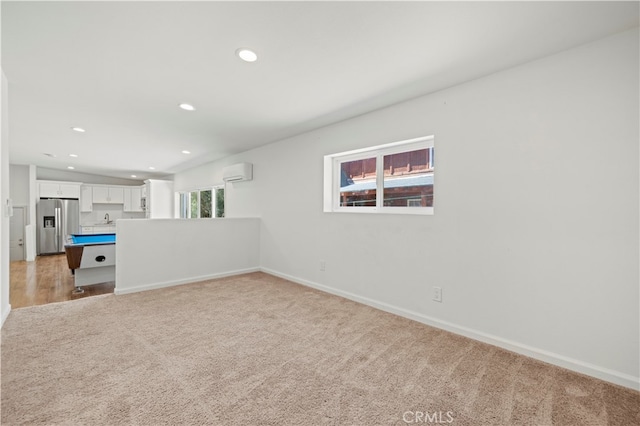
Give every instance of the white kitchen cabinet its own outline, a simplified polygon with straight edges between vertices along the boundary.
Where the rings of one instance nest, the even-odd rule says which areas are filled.
[[[95,186],[92,189],[93,202],[98,203],[109,203],[109,187]]]
[[[130,212],[132,208],[131,192],[131,188],[123,188],[124,194],[123,212]]]
[[[80,183],[70,182],[44,181],[38,181],[38,192],[39,198],[59,198],[80,199],[80,189],[81,185]]]
[[[93,203],[92,186],[82,185],[81,188],[80,204],[80,208],[81,212],[89,212],[93,211]]]
[[[60,185],[55,183],[38,183],[39,193],[39,198],[47,198],[51,197],[56,198],[60,196]]]
[[[93,204],[124,204],[124,188],[120,187],[98,186],[93,186],[92,194],[93,196]]]
[[[123,212],[142,212],[143,210],[141,206],[141,197],[142,191],[140,187],[132,187],[128,188],[124,188],[124,205]]]
[[[124,188],[113,187],[109,187],[109,191],[111,203],[122,204],[124,203]]]
[[[142,189],[138,187],[133,187],[135,188],[131,188],[131,195],[132,211],[137,212],[143,212],[141,200],[142,196]]]

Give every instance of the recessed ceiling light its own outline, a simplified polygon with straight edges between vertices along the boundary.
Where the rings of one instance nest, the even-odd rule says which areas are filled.
[[[79,156],[76,154],[69,154],[69,157],[76,158]]]
[[[185,154],[190,154],[191,152],[187,150],[183,150],[182,153]]]
[[[44,155],[49,157],[54,158],[56,157],[56,154],[46,153],[44,153]]]
[[[67,168],[71,170],[75,169],[74,168],[73,166],[68,166]]]
[[[236,50],[236,55],[241,59],[244,61],[249,62],[255,62],[257,59],[257,54],[253,51],[249,49],[245,48],[240,48]]]
[[[77,132],[84,133],[85,131],[85,129],[78,127],[72,127],[72,131],[73,130]]]
[[[132,178],[136,178],[138,176],[134,175],[131,175]]]
[[[155,170],[155,167],[149,167],[150,170]]]
[[[185,103],[182,103],[178,106],[182,109],[188,111],[194,111],[195,109],[195,107],[189,104]]]

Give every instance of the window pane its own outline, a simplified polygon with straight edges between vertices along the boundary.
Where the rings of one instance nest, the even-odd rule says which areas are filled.
[[[198,191],[194,191],[190,193],[190,218],[197,218],[198,216]]]
[[[376,207],[376,157],[369,158],[341,163],[340,202],[341,207]]]
[[[187,193],[180,193],[180,218],[188,218],[189,194]]]
[[[215,213],[215,217],[225,217],[224,195],[224,188],[217,188],[216,191],[216,203],[215,205],[216,209]]]
[[[433,207],[433,148],[427,148],[418,150],[405,152],[384,156],[384,187],[383,202],[384,206],[401,207]]]
[[[200,218],[212,218],[212,190],[204,190],[200,192]]]

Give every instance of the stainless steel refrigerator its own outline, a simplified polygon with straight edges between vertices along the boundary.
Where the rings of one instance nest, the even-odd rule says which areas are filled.
[[[80,214],[79,201],[71,199],[40,199],[37,204],[37,254],[54,254],[64,252],[64,244],[69,234],[79,233],[79,218]]]

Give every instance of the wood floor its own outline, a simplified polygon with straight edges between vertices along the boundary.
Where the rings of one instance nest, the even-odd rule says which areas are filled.
[[[115,286],[114,282],[85,286],[83,294],[72,294],[74,287],[74,278],[68,266],[65,254],[60,255],[38,256],[35,262],[17,261],[10,264],[10,302],[12,309],[63,301],[103,294],[113,293]]]

